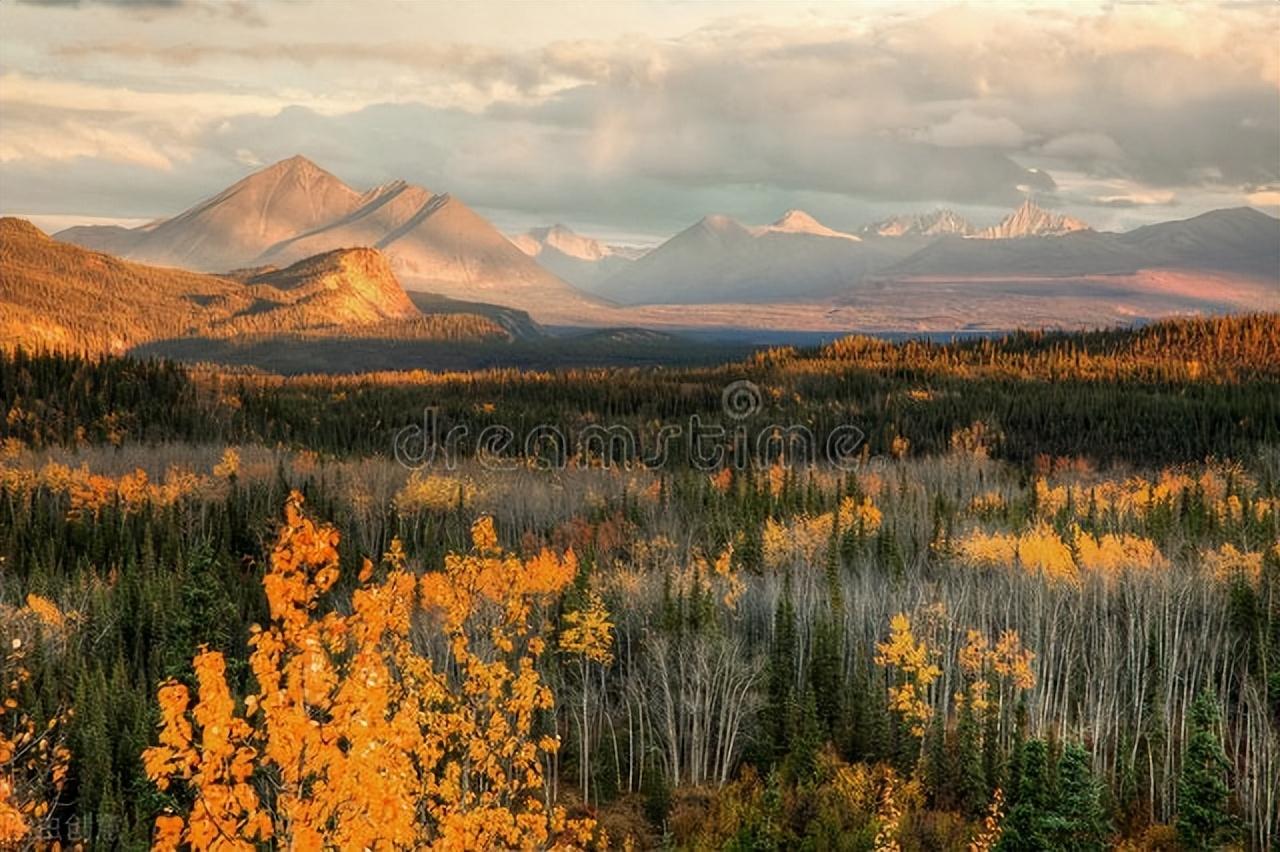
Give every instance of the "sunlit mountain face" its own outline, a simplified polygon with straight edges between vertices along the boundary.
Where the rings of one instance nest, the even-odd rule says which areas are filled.
[[[551,3],[506,10],[482,2],[448,17],[430,5],[330,3],[322,16],[302,4],[84,2],[76,4],[5,4],[6,66],[1,77],[0,213],[24,218],[59,238],[140,262],[205,272],[290,263],[336,248],[367,247],[383,252],[405,289],[514,307],[551,322],[585,326],[775,326],[809,330],[1007,328],[1057,317],[1067,327],[1131,322],[1186,312],[1268,308],[1275,279],[1266,226],[1235,261],[1203,232],[1202,214],[1248,208],[1273,218],[1279,212],[1276,14],[1264,4],[1230,7],[1046,3],[1031,9],[934,3],[826,4],[798,16],[790,6],[761,3],[707,6],[610,4],[582,17]],[[1170,221],[1190,223],[1189,250],[1114,236]],[[1181,284],[1199,273],[1214,283],[1189,288]]]
[[[1172,314],[1246,311],[1275,308],[1280,287],[1280,221],[1252,208],[1224,210],[1126,232],[1098,231],[1077,218],[1049,211],[1030,200],[983,228],[947,210],[898,215],[861,227],[858,234],[835,230],[805,211],[791,208],[770,224],[745,224],[726,214],[711,214],[654,247],[612,245],[558,224],[507,236],[457,197],[397,180],[359,191],[304,156],[297,155],[254,172],[181,213],[133,227],[77,226],[57,233],[58,239],[147,263],[210,272],[284,265],[346,247],[365,247],[382,253],[406,289],[523,309],[538,321],[602,327],[749,328],[900,330],[992,330],[1044,324],[1066,327],[1125,324]]]

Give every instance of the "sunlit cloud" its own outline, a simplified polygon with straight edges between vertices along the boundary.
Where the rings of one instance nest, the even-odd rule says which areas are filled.
[[[302,152],[359,183],[401,176],[458,194],[489,210],[618,228],[667,230],[716,208],[749,218],[811,201],[848,227],[893,207],[953,206],[991,217],[1026,194],[1089,219],[1132,222],[1205,203],[1273,205],[1280,180],[1280,6],[1034,4],[1016,8],[915,4],[825,5],[800,11],[793,5],[602,4],[598,7],[471,4],[448,16],[431,4],[254,4],[269,26],[256,27],[196,5],[157,9],[140,24],[133,13],[87,3],[72,13],[28,6],[0,8],[9,63],[0,76],[0,176],[21,201],[79,209],[75,180],[106,186],[114,168],[165,170],[190,198],[206,194],[263,162]],[[52,29],[47,15],[91,16],[94,27]],[[122,192],[136,209],[143,188],[120,172]],[[40,163],[75,163],[62,179]]]

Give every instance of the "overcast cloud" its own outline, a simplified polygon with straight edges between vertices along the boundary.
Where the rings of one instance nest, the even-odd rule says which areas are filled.
[[[952,4],[763,5],[759,4],[434,4],[57,0],[0,6],[0,210],[11,213],[107,217],[170,215],[264,164],[302,152],[358,188],[399,177],[456,194],[509,229],[561,220],[589,232],[663,236],[712,211],[759,222],[801,206],[836,227],[850,228],[891,212],[951,206],[979,220],[993,220],[1027,195],[1103,227],[1124,227],[1243,203],[1280,213],[1280,5]]]

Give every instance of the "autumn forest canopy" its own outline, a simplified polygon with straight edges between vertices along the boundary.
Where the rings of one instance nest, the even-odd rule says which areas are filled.
[[[1026,332],[946,343],[848,337],[820,347],[759,349],[743,359],[683,365],[288,376],[167,360],[4,348],[0,361],[0,848],[403,849],[595,848],[933,850],[1270,849],[1280,837],[1280,315],[1254,314],[1085,333]],[[693,419],[726,427],[727,452],[712,466],[675,451],[655,465],[624,443],[485,445],[486,427],[580,436],[594,427],[622,427],[643,440]],[[430,411],[442,433],[465,426],[449,464],[405,463],[396,440]],[[857,437],[836,459],[768,440],[780,425]],[[307,306],[274,278],[272,309],[298,317]],[[759,394],[745,413],[728,407],[727,386]],[[761,437],[768,450],[743,462],[733,449]]]

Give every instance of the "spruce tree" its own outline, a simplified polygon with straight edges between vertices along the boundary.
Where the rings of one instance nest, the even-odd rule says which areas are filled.
[[[1231,766],[1222,746],[1219,732],[1220,718],[1215,694],[1210,690],[1202,693],[1195,701],[1191,709],[1191,733],[1183,758],[1183,765],[1178,785],[1177,834],[1184,848],[1196,850],[1209,849],[1229,839],[1235,824],[1229,809],[1230,793],[1228,778]]]
[[[951,752],[952,760],[950,774],[956,803],[966,815],[972,818],[979,817],[986,809],[990,794],[985,773],[981,723],[971,700],[966,699],[961,704],[958,715],[954,743]]]
[[[816,697],[812,686],[806,688],[802,699],[798,701],[791,701],[788,738],[790,746],[787,762],[791,775],[799,781],[811,781],[817,774],[817,757],[824,740],[818,716]]]
[[[790,749],[789,725],[795,680],[796,627],[794,606],[792,602],[790,579],[788,574],[774,617],[774,633],[768,665],[765,705],[762,709],[762,725],[766,736],[770,759],[775,761],[784,757]]]
[[[1058,839],[1057,848],[1079,852],[1093,852],[1105,849],[1109,831],[1107,818],[1102,805],[1100,789],[1091,769],[1089,755],[1080,743],[1070,743],[1065,748],[1058,766],[1058,787],[1056,799],[1056,809],[1063,821],[1063,830]]]
[[[1056,843],[1061,827],[1055,808],[1055,794],[1048,747],[1043,739],[1031,739],[1022,748],[1019,762],[1020,768],[1016,803],[1010,808],[998,848],[1010,852],[1040,852],[1057,848]]]

